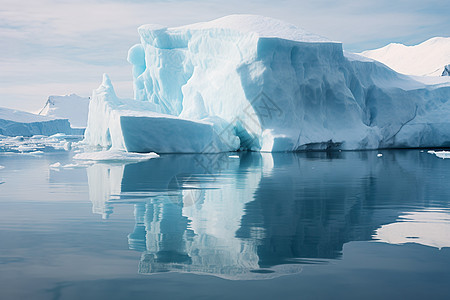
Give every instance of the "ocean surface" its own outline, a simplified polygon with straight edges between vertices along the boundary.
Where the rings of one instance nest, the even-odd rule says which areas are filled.
[[[420,150],[393,150],[348,152],[270,153],[229,153],[213,155],[168,155],[138,163],[115,162],[81,164],[73,162],[74,151],[60,151],[25,153],[0,152],[0,200],[0,299],[302,299],[445,299],[450,297],[450,161]]]

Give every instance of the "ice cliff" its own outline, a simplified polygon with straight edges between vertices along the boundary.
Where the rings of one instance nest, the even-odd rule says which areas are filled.
[[[0,108],[0,135],[9,136],[22,136],[45,135],[51,135],[59,133],[72,134],[72,130],[67,119],[57,119],[55,118],[37,115],[21,111],[5,108]]]
[[[397,73],[384,65],[358,55],[344,52],[341,43],[310,34],[294,26],[271,18],[249,15],[233,15],[208,22],[173,28],[156,25],[143,25],[138,30],[142,42],[129,49],[128,60],[133,66],[135,100],[118,99],[107,75],[100,87],[92,94],[85,140],[89,144],[137,152],[215,152],[239,150],[284,151],[343,149],[365,149],[399,147],[431,147],[450,146],[450,98],[450,81],[435,85],[427,85]]]

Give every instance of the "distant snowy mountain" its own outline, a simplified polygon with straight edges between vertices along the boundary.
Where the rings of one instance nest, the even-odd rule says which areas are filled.
[[[72,130],[67,119],[58,119],[51,117],[43,116],[21,111],[5,108],[0,108],[0,135],[9,136],[22,136],[45,135],[52,135],[57,133],[72,134]]]
[[[69,94],[71,95],[57,96],[49,96],[49,97],[45,105],[39,113],[39,115],[52,117],[57,118],[61,118],[68,119],[70,123],[73,128],[86,128],[87,124],[88,113],[89,107],[89,98],[85,97],[81,97],[75,94]]]
[[[382,62],[397,72],[409,75],[426,76],[449,76],[450,66],[450,37],[436,37],[414,46],[407,46],[397,43],[392,43],[384,47],[377,49],[365,51],[360,54],[369,58]]]

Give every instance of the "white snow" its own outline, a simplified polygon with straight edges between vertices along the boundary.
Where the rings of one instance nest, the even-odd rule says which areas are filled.
[[[87,122],[89,105],[89,98],[79,96],[75,94],[69,94],[71,95],[57,96],[49,96],[49,97],[45,105],[39,113],[39,115],[51,117],[61,119],[68,119],[70,123],[72,128],[84,128],[87,126]]]
[[[73,158],[77,160],[96,161],[104,161],[111,162],[116,161],[121,162],[125,162],[129,161],[134,162],[143,161],[159,157],[156,153],[136,153],[123,151],[111,150],[106,151],[90,152],[80,153],[76,154]]]
[[[62,133],[71,134],[72,131],[68,120],[64,119],[58,119],[50,117],[42,116],[22,111],[5,108],[0,108],[0,135],[11,136],[22,136],[45,135],[50,135],[58,133]]]
[[[241,149],[272,152],[282,151],[345,149],[369,149],[399,147],[437,147],[450,145],[450,100],[450,84],[432,85],[395,72],[381,63],[350,53],[343,53],[342,45],[308,33],[292,25],[265,17],[246,15],[233,15],[213,21],[173,28],[156,25],[144,25],[138,29],[142,42],[129,49],[128,60],[133,66],[135,100],[117,99],[109,78],[105,77],[101,86],[93,93],[85,139],[86,143],[114,149],[138,152],[221,152]]]
[[[393,244],[415,243],[433,247],[440,249],[446,247],[450,247],[450,213],[448,210],[430,209],[413,212],[407,212],[400,216],[398,222],[384,225],[377,230],[373,238],[380,241]]]
[[[410,75],[425,76],[440,76],[443,74],[445,66],[450,64],[450,37],[434,37],[420,44],[412,46],[408,46],[397,43],[393,43],[381,48],[362,52],[361,55],[382,62],[397,72]]]

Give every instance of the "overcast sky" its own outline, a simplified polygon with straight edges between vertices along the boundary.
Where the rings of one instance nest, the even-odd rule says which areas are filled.
[[[450,11],[450,1],[434,0],[421,1],[411,0],[380,0],[340,1],[318,0],[314,1],[292,0],[270,1],[236,1],[172,0],[162,1],[128,0],[2,0],[0,10],[0,106],[21,109],[34,112],[39,110],[49,95],[76,93],[82,96],[89,96],[92,90],[99,85],[104,72],[109,73],[119,97],[132,97],[131,68],[126,61],[127,50],[138,41],[137,27],[143,24],[152,23],[174,26],[209,20],[235,13],[246,13],[263,15],[287,21],[314,33],[343,42],[345,50],[356,52],[381,47],[391,42],[399,42],[409,45],[416,44],[435,36],[450,36],[450,21],[447,16]]]

